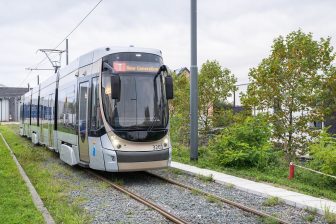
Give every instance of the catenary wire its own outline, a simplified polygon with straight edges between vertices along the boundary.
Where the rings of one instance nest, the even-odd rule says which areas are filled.
[[[99,0],[96,5],[92,8],[74,28],[62,39],[62,41],[57,44],[53,49],[55,49],[59,47],[76,29],[83,23],[86,19],[98,6],[103,0]],[[35,69],[37,69],[39,65],[41,65],[47,58],[48,57],[44,57],[40,62],[35,65],[37,66],[31,66]],[[32,73],[32,71],[31,70],[23,80],[20,85],[21,86],[29,77]]]

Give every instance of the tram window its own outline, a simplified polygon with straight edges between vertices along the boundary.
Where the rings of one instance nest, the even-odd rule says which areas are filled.
[[[98,94],[98,77],[94,77],[93,79],[92,77],[92,85],[91,92],[92,90],[91,101],[91,130],[97,130],[101,128],[102,126],[102,122],[100,108]]]
[[[65,86],[64,85],[62,89],[59,89],[58,104],[58,126],[59,130],[64,131],[62,132],[74,134],[76,131],[76,90],[75,92],[76,86],[72,83],[69,85]]]

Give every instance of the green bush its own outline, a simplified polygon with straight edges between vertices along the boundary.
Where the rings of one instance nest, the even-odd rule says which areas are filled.
[[[189,125],[188,118],[186,118],[182,115],[184,114],[178,114],[178,113],[171,116],[170,121],[170,135],[171,139],[174,144],[179,144],[187,146],[189,143]]]
[[[309,147],[310,154],[313,158],[313,159],[310,163],[310,164],[313,168],[332,175],[336,175],[336,138],[335,138],[324,129],[320,134],[320,135]]]
[[[224,166],[251,167],[256,167],[261,168],[266,166],[270,161],[272,156],[271,153],[271,149],[272,149],[270,140],[271,136],[271,131],[267,121],[262,115],[260,115],[253,117],[247,117],[241,124],[237,123],[224,129],[220,134],[210,141],[209,148],[214,152],[216,161],[219,165]]]

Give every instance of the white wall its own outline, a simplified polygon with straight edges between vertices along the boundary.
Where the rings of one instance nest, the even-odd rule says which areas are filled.
[[[5,99],[0,99],[0,121],[9,121],[9,101]]]

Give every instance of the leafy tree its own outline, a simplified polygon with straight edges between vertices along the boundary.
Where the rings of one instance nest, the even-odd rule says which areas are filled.
[[[327,72],[323,83],[322,90],[322,94],[319,100],[321,101],[319,102],[323,102],[323,107],[325,108],[325,112],[326,116],[333,116],[336,110],[336,69],[335,67],[331,67]]]
[[[272,46],[271,54],[260,63],[257,68],[252,68],[249,73],[250,84],[248,88],[247,94],[242,96],[242,102],[247,107],[266,112],[273,127],[273,138],[276,142],[281,143],[289,160],[298,152],[305,153],[306,144],[311,138],[317,134],[316,130],[309,127],[308,122],[322,121],[325,114],[326,110],[321,99],[324,93],[323,88],[327,75],[333,70],[332,62],[335,58],[335,54],[330,43],[330,38],[326,39],[322,38],[318,41],[314,40],[311,33],[306,34],[299,30],[290,33],[285,38],[281,36],[275,39]]]
[[[171,122],[170,120],[171,128],[171,135],[174,142],[178,142],[185,145],[189,143],[189,129],[190,118],[189,114],[190,108],[189,109],[190,102],[189,104],[190,98],[190,82],[188,74],[183,74],[177,75],[173,72],[174,90],[174,99],[170,103],[170,112]]]
[[[210,61],[208,59],[202,66],[200,70],[198,83],[199,87],[199,114],[200,118],[201,126],[206,133],[211,127],[214,116],[221,116],[221,110],[214,110],[215,103],[220,102],[225,102],[229,96],[231,96],[232,92],[236,89],[235,85],[236,79],[229,69],[221,67],[217,60]]]

